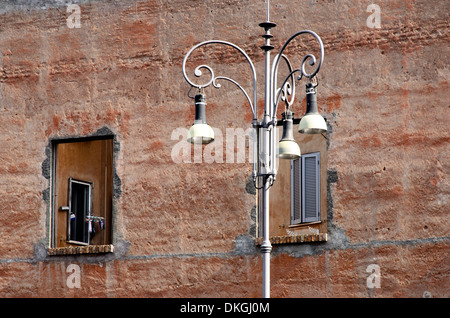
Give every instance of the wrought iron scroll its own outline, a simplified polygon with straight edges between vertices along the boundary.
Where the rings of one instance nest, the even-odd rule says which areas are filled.
[[[297,80],[301,80],[304,76],[310,80],[314,78],[319,71],[324,58],[324,48],[322,40],[315,32],[308,30],[304,30],[296,33],[287,40],[281,49],[279,54],[275,58],[272,68],[273,98],[273,120],[276,121],[276,116],[278,104],[281,96],[286,103],[287,107],[291,106],[294,100],[295,94],[295,85],[293,77],[295,73],[300,73],[297,76]],[[320,58],[317,60],[313,54],[308,54],[304,56],[300,68],[293,69],[288,59],[283,54],[284,50],[293,39],[304,34],[309,34],[315,37],[319,44],[320,48]],[[276,88],[276,82],[279,63],[282,57],[285,60],[289,68],[289,73],[283,82],[280,88]],[[313,66],[317,64],[316,68],[310,73],[306,73],[306,64],[309,59],[309,65]],[[291,99],[287,100],[287,95],[292,95]]]
[[[295,99],[295,84],[294,73],[299,71],[300,69],[292,70],[292,66],[289,60],[285,55],[280,55],[286,63],[288,67],[289,71],[289,75],[287,75],[279,89],[275,87],[277,87],[276,76],[274,79],[273,86],[276,90],[274,96],[274,100],[277,105],[280,99],[285,102],[286,109],[290,109]],[[279,59],[276,55],[275,60]],[[275,117],[277,114],[272,115]],[[272,72],[275,70],[272,68]],[[272,65],[275,66],[275,64]]]
[[[257,83],[256,78],[256,71],[254,66],[248,55],[238,46],[232,43],[226,41],[216,40],[211,40],[209,41],[205,41],[198,44],[191,48],[189,52],[185,56],[183,62],[182,69],[184,78],[191,86],[199,89],[199,90],[207,87],[211,85],[216,88],[220,88],[221,87],[220,83],[217,83],[217,80],[225,80],[230,82],[237,86],[244,94],[248,101],[253,115],[254,124],[257,120],[257,113],[256,109],[257,105],[256,98],[257,100],[257,91],[256,87]],[[210,80],[203,84],[197,84],[192,81],[187,75],[186,70],[186,63],[188,59],[192,52],[200,47],[209,44],[220,44],[230,46],[234,48],[242,54],[246,59],[250,65],[252,73],[253,81],[253,102],[245,90],[239,83],[232,79],[224,76],[216,76],[213,70],[210,66],[206,65],[201,65],[197,66],[194,70],[194,74],[197,78],[203,76],[202,69],[206,69],[210,74]]]

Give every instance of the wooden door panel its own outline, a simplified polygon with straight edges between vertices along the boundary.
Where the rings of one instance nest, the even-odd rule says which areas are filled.
[[[55,174],[55,223],[56,247],[64,247],[74,245],[67,242],[69,212],[60,208],[69,205],[69,178],[92,182],[92,215],[104,218],[105,224],[103,231],[100,228],[99,223],[94,223],[96,231],[91,244],[111,244],[111,228],[112,190],[112,139],[106,139],[104,140],[94,140],[78,142],[58,143],[55,148],[56,153]]]

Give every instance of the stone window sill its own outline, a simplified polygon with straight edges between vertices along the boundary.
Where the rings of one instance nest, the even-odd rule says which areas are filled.
[[[272,245],[287,244],[309,243],[316,242],[326,242],[327,240],[327,233],[320,233],[318,234],[304,234],[294,235],[274,236],[269,238],[270,241]],[[260,237],[256,239],[257,245],[261,245],[264,238]]]
[[[113,253],[114,247],[111,243],[107,245],[100,245],[78,246],[65,247],[55,248],[49,248],[48,251],[48,256],[67,255],[91,254],[109,253]]]

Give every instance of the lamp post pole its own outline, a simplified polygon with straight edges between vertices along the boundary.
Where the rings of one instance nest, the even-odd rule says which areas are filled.
[[[260,248],[263,255],[263,286],[262,290],[263,298],[270,298],[270,258],[272,247],[269,237],[269,189],[274,180],[275,176],[274,147],[275,143],[274,124],[271,120],[274,117],[272,105],[272,79],[270,54],[273,49],[270,42],[271,37],[270,30],[276,24],[269,22],[269,6],[267,9],[267,21],[259,25],[266,30],[263,36],[265,39],[265,44],[261,47],[265,52],[265,105],[263,122],[262,124],[263,128],[262,165],[263,172],[262,205],[263,240]]]
[[[219,80],[226,80],[237,86],[244,94],[250,106],[253,115],[252,126],[254,130],[253,143],[253,179],[256,189],[260,190],[261,200],[260,213],[263,239],[260,248],[263,257],[262,297],[270,298],[270,257],[272,249],[269,233],[269,190],[275,180],[276,174],[276,153],[282,159],[299,159],[301,150],[292,138],[292,131],[283,132],[283,136],[289,136],[280,141],[283,145],[276,149],[275,133],[277,108],[280,99],[286,103],[286,120],[292,121],[291,107],[295,97],[295,83],[294,74],[298,73],[296,79],[300,80],[304,77],[308,78],[310,82],[306,86],[308,91],[315,95],[315,88],[318,84],[311,84],[320,68],[324,55],[323,45],[320,37],[312,31],[306,30],[298,32],[289,38],[271,63],[271,52],[274,48],[270,41],[273,36],[269,31],[277,25],[269,20],[269,12],[270,0],[267,0],[267,17],[265,22],[258,24],[266,31],[262,36],[266,41],[261,48],[265,53],[265,94],[264,113],[261,122],[257,118],[257,85],[255,68],[249,56],[238,46],[229,42],[217,40],[212,40],[199,43],[190,49],[184,58],[182,66],[183,76],[192,88],[196,88],[198,92],[195,97],[196,113],[195,120],[188,133],[188,142],[206,144],[214,140],[214,133],[212,129],[206,122],[205,106],[206,102],[203,90],[211,85],[216,88],[220,88]],[[204,64],[197,66],[193,72],[196,77],[202,77],[202,70],[209,71],[210,79],[204,84],[196,84],[188,76],[186,70],[186,63],[192,52],[200,47],[213,44],[229,46],[235,49],[245,57],[251,69],[253,80],[253,95],[251,99],[243,87],[233,79],[222,76],[216,76],[212,68]],[[318,62],[313,54],[304,55],[300,68],[293,69],[289,60],[283,53],[287,45],[295,38],[304,34],[314,35],[320,46],[320,58]],[[317,104],[311,96],[308,100],[313,100],[311,107],[307,106],[307,112],[300,122],[301,133],[321,133],[326,130],[326,124],[323,118],[317,111]],[[288,65],[289,73],[278,89],[277,85],[278,64],[282,60]],[[305,65],[308,61],[311,66],[318,64],[311,73],[307,73]],[[284,129],[292,129],[292,123],[283,125]]]

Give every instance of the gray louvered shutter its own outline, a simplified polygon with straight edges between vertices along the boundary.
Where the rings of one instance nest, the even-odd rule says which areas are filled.
[[[291,218],[291,224],[297,224],[301,223],[301,159],[291,160]]]
[[[301,200],[302,202],[302,222],[314,222],[320,220],[320,152],[307,154],[301,156],[302,192]]]

